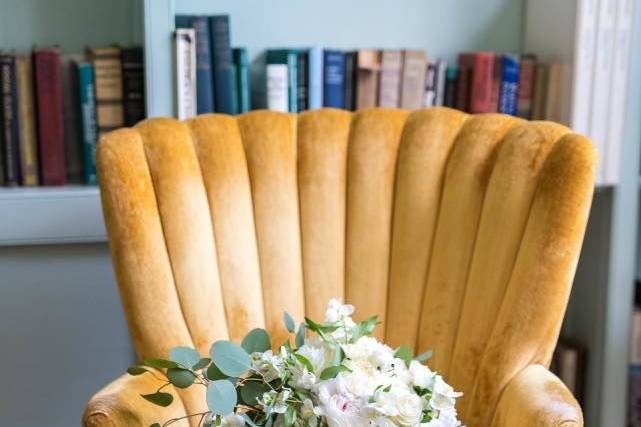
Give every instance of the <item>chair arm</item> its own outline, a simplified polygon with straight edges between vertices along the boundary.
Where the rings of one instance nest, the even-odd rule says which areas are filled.
[[[185,416],[186,412],[182,402],[173,386],[167,386],[162,390],[171,393],[174,397],[172,404],[164,408],[153,404],[143,399],[139,394],[147,394],[155,392],[163,383],[148,372],[138,376],[133,376],[126,374],[120,377],[95,394],[86,405],[83,417],[83,426],[88,427],[147,427],[156,422],[162,423],[171,419]],[[171,425],[183,427],[189,427],[189,421],[181,421]]]
[[[572,426],[583,427],[583,418],[581,408],[569,390],[556,376],[540,365],[530,365],[518,374],[508,383],[499,400],[492,425],[494,427],[554,427],[561,426],[568,427]]]

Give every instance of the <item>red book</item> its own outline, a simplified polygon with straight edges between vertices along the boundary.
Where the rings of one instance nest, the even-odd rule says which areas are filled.
[[[470,95],[470,113],[487,113],[496,111],[492,107],[493,70],[494,66],[494,54],[491,52],[474,52],[473,67]]]
[[[457,91],[456,108],[462,111],[469,112],[470,102],[470,92],[474,66],[474,53],[461,53],[458,58],[459,74],[457,85]]]
[[[66,170],[65,163],[61,84],[59,52],[51,47],[34,51],[34,69],[36,93],[38,132],[38,139],[41,179],[42,185],[64,185],[66,181]]]

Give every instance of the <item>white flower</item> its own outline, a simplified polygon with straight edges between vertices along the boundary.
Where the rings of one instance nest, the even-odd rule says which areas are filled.
[[[284,363],[282,357],[273,354],[271,350],[261,353],[257,352],[251,354],[252,368],[256,371],[261,374],[266,382],[270,382],[280,377]]]
[[[434,382],[432,390],[432,396],[429,403],[433,409],[441,411],[451,410],[455,407],[456,399],[463,394],[459,392],[455,392],[451,386],[444,381],[440,375],[436,375],[434,378]]]
[[[232,413],[222,417],[221,424],[224,427],[244,427],[245,423],[245,421],[242,416]]]
[[[296,352],[307,359],[313,366],[315,375],[319,376],[324,369],[332,364],[336,350],[336,348],[318,339],[308,339]]]
[[[313,402],[309,399],[305,399],[300,410],[300,414],[303,420],[305,420],[310,427],[316,427],[318,424],[318,418],[320,414],[318,408],[314,406]]]
[[[325,315],[324,322],[332,324],[336,323],[345,318],[351,316],[354,311],[354,306],[349,304],[342,304],[339,300],[334,298],[329,301]]]
[[[419,427],[457,427],[461,426],[461,422],[457,419],[457,415],[454,409],[440,411],[437,418],[433,418],[432,420],[426,423],[421,423]]]
[[[281,392],[279,392],[272,390],[263,394],[261,398],[258,399],[258,402],[265,407],[267,413],[277,413],[282,414],[286,412],[288,406],[286,401],[290,398],[291,393],[291,389],[283,388]]]
[[[434,381],[434,373],[426,366],[417,361],[413,360],[410,364],[409,368],[409,372],[411,377],[412,384],[422,389],[431,389]]]
[[[303,365],[297,364],[289,368],[292,375],[291,381],[291,385],[295,388],[300,388],[308,390],[312,388],[316,382],[317,378],[315,374],[308,371]]]
[[[364,427],[368,426],[368,421],[363,412],[363,400],[346,392],[344,388],[338,386],[339,379],[333,379],[324,381],[318,384],[316,390],[319,402],[317,414],[324,416],[327,423],[328,427]]]
[[[352,363],[356,366],[368,366],[381,371],[390,370],[394,361],[394,351],[388,346],[379,342],[375,338],[366,336],[360,338],[353,344],[347,344],[342,346],[344,352],[350,363]]]
[[[424,405],[423,400],[409,388],[400,386],[402,387],[393,387],[388,392],[384,389],[376,392],[374,396],[374,400],[369,407],[392,420],[398,425],[405,426],[416,426],[420,421],[422,414]]]

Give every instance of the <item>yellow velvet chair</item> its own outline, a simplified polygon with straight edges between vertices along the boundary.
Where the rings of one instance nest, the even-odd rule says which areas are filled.
[[[419,350],[434,349],[429,365],[465,394],[457,407],[467,427],[564,426],[583,425],[581,409],[567,388],[547,370],[565,311],[592,198],[596,153],[588,140],[550,122],[529,122],[500,114],[468,115],[445,107],[410,112],[377,108],[356,113],[327,109],[297,114],[256,111],[239,116],[205,115],[185,122],[155,118],[105,136],[98,145],[98,165],[102,202],[119,290],[138,357],[165,356],[173,345],[193,346],[205,355],[211,342],[226,337],[239,341],[250,328],[263,326],[273,335],[284,338],[283,309],[299,321],[306,315],[321,318],[328,298],[341,297],[357,306],[357,318],[378,314],[383,318],[376,334],[392,345],[407,343]],[[159,382],[150,375],[123,376],[96,394],[87,405],[83,422],[88,426],[141,426],[205,410],[201,389],[172,390],[179,398],[162,410],[137,396],[155,391]]]

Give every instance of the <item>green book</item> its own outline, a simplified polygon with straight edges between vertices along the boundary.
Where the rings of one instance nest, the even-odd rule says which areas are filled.
[[[233,48],[233,58],[235,75],[236,97],[236,105],[238,113],[243,113],[250,110],[250,99],[249,76],[248,56],[246,48]]]

